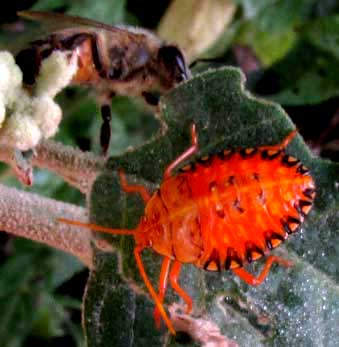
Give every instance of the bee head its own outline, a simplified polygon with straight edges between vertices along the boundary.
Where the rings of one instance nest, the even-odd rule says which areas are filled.
[[[171,80],[174,85],[186,80],[190,77],[190,72],[186,64],[185,59],[181,51],[176,47],[172,45],[165,45],[160,48],[158,54],[158,61],[163,64],[169,79]]]

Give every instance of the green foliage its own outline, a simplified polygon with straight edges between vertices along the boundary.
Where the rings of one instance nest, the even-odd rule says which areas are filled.
[[[339,95],[338,62],[339,53],[338,40],[339,24],[338,19],[339,7],[338,2],[329,0],[328,1],[304,0],[300,1],[290,0],[273,1],[269,0],[256,1],[248,0],[237,0],[236,3],[240,4],[239,16],[204,56],[213,57],[223,55],[227,49],[231,48],[235,45],[244,45],[252,48],[261,63],[268,70],[262,72],[264,77],[268,73],[273,75],[278,90],[265,95],[271,99],[284,105],[294,105],[317,104]],[[256,78],[258,83],[267,84],[266,79]],[[260,90],[253,86],[253,90],[260,94]]]
[[[288,147],[288,152],[299,158],[310,168],[317,185],[317,196],[314,208],[304,224],[302,232],[291,237],[287,244],[274,252],[294,262],[294,267],[288,270],[278,267],[273,269],[264,284],[256,288],[249,287],[229,273],[218,274],[208,273],[186,264],[181,275],[181,284],[194,299],[196,312],[206,312],[211,319],[218,324],[224,334],[237,340],[241,346],[306,346],[319,344],[335,346],[339,338],[337,324],[339,319],[338,262],[339,247],[333,240],[338,237],[339,225],[338,210],[339,202],[336,184],[338,180],[339,166],[312,156],[298,136]],[[110,158],[106,171],[96,180],[91,197],[91,219],[97,223],[120,228],[131,228],[136,225],[143,210],[143,203],[137,195],[122,193],[115,169],[121,168],[138,182],[148,182],[148,188],[160,185],[165,167],[189,145],[189,125],[195,123],[198,131],[200,155],[215,153],[224,148],[235,148],[278,143],[293,127],[285,112],[276,104],[255,98],[243,90],[242,76],[237,69],[225,68],[204,73],[175,89],[163,99],[163,115],[169,127],[166,134],[123,156]],[[133,239],[127,237],[113,237],[115,246],[120,248],[119,256],[97,252],[96,269],[92,274],[88,283],[85,301],[85,322],[86,334],[91,346],[163,346],[181,346],[172,336],[169,341],[154,326],[152,316],[152,305],[147,297],[134,289],[135,284],[143,288],[133,257]],[[157,283],[160,267],[160,257],[150,250],[144,252],[145,267],[153,283]],[[179,298],[170,291],[166,303],[176,302]],[[262,266],[261,261],[248,268],[257,273]],[[147,338],[153,338],[151,345]]]
[[[318,19],[306,25],[303,31],[308,41],[318,48],[333,55],[335,58],[339,59],[339,30],[338,32],[339,24],[339,15],[335,15],[331,16]]]
[[[241,346],[308,346],[313,345],[336,346],[339,339],[337,325],[339,320],[338,265],[338,166],[312,157],[299,137],[289,147],[289,152],[297,156],[311,168],[318,187],[316,205],[301,231],[276,251],[295,262],[293,269],[274,268],[265,283],[258,288],[250,288],[228,272],[220,276],[203,272],[190,265],[184,267],[180,282],[194,299],[196,310],[204,312],[219,325],[226,336],[236,339]],[[170,128],[165,136],[154,137],[152,141],[134,151],[109,160],[107,167],[94,186],[91,198],[91,219],[99,224],[133,228],[143,213],[144,204],[136,194],[122,194],[115,169],[122,167],[129,175],[129,181],[144,184],[152,191],[160,184],[165,166],[189,145],[189,126],[193,120],[198,126],[200,154],[212,154],[223,148],[277,143],[293,128],[292,124],[279,106],[250,97],[240,89],[240,75],[236,70],[226,69],[202,75],[178,88],[163,100],[163,115]],[[316,104],[338,95],[338,58],[338,0],[236,0],[238,11],[233,23],[206,55],[212,57],[223,55],[237,44],[251,46],[264,66],[263,75],[273,72],[279,87],[270,98],[285,105]],[[64,335],[66,325],[78,347],[82,344],[78,329],[69,320],[66,307],[78,307],[79,303],[55,294],[55,289],[80,269],[80,265],[70,258],[26,240],[15,241],[12,257],[0,266],[0,337],[1,345],[8,347],[20,347],[27,336],[51,337]],[[166,340],[167,329],[155,330],[152,314],[154,305],[143,291],[136,291],[131,282],[143,288],[132,254],[134,243],[131,237],[112,237],[112,242],[121,251],[117,254],[96,252],[96,271],[90,275],[85,300],[84,321],[88,346],[197,346],[192,342],[183,343],[179,338]],[[71,89],[58,98],[64,112],[64,119],[56,139],[65,144],[84,147],[99,152],[98,137],[100,126],[100,115],[93,98],[84,89]],[[113,100],[112,144],[110,154],[117,155],[130,147],[137,148],[154,134],[158,124],[142,106],[125,98]],[[126,10],[127,0],[70,1],[60,0],[38,0],[33,9],[46,10],[59,10],[109,23],[122,23],[126,18],[138,22]],[[84,203],[81,195],[52,174],[36,170],[34,191],[43,195],[80,204]],[[143,253],[145,265],[153,283],[157,283],[161,261],[159,256],[148,250]],[[166,298],[167,303],[178,302],[178,297],[169,289]],[[13,184],[13,179],[7,180],[8,170],[1,169],[1,181]],[[2,35],[0,44],[13,41],[14,34]],[[249,268],[257,273],[263,265],[260,261]]]
[[[339,95],[339,60],[327,52],[321,51],[306,42],[300,42],[284,59],[271,68],[271,73],[275,74],[281,89],[278,93],[269,96],[269,98],[284,105],[299,105],[316,104],[329,99],[332,97]]]
[[[0,264],[1,279],[0,284],[0,336],[1,346],[8,347],[22,347],[28,337],[38,337],[48,344],[48,340],[54,337],[61,337],[67,334],[73,342],[74,346],[82,347],[83,341],[81,327],[74,324],[70,318],[69,308],[80,311],[81,302],[56,293],[57,289],[79,271],[83,270],[83,266],[74,258],[40,245],[32,244],[31,241],[22,239],[14,242],[11,252],[12,257]],[[64,115],[60,130],[56,136],[56,140],[69,145],[78,146],[88,142],[91,147],[99,149],[97,143],[100,126],[100,116],[94,98],[84,89],[78,88],[69,91],[58,96],[58,102],[62,107]],[[37,1],[33,9],[50,11],[57,10],[62,8],[71,14],[88,17],[113,24],[123,22],[125,14],[125,0],[107,1],[87,1],[86,3],[77,1],[54,1],[42,0]],[[34,174],[34,186],[29,191],[60,200],[71,202],[80,205],[84,205],[84,198],[79,191],[72,188],[60,178],[49,172],[35,169]],[[130,119],[133,112],[139,112],[140,107],[131,103],[115,111],[115,120],[112,127],[113,133],[120,135],[112,138],[112,149],[120,152],[128,146],[138,144],[144,140],[143,132],[135,129],[144,118],[152,118],[143,112],[140,120],[130,125],[131,133],[120,117],[126,112]],[[1,182],[11,186],[22,187],[15,178],[10,176],[7,169],[1,165]],[[13,34],[0,32],[1,43],[8,42],[12,45],[13,41],[22,43],[27,40],[13,40]],[[152,125],[145,130],[145,134],[152,132]],[[9,46],[3,45],[4,50]],[[30,26],[30,22],[27,29],[28,33]]]
[[[281,91],[270,98],[285,105],[302,105],[319,103],[332,97],[339,95],[339,49],[338,40],[339,16],[331,16],[311,21],[302,28],[300,40],[284,59],[272,67],[272,71],[277,74],[280,83]]]
[[[29,243],[24,240],[16,240],[14,246],[14,255],[0,267],[0,309],[1,313],[0,338],[4,347],[17,347],[22,346],[25,339],[28,335],[33,334],[42,338],[61,336],[65,333],[65,327],[69,330],[74,331],[74,339],[80,342],[76,328],[69,318],[66,309],[71,302],[67,302],[64,298],[56,296],[54,292],[59,285],[66,281],[82,268],[82,265],[69,256],[37,244]],[[77,302],[77,309],[80,310],[80,302]]]
[[[303,0],[299,1],[291,0],[280,0],[276,1],[268,0],[255,1],[251,0],[237,0],[236,3],[240,5],[241,16],[232,24],[230,31],[235,30],[233,37],[227,44],[227,46],[235,44],[244,44],[252,47],[264,65],[268,66],[284,56],[292,47],[298,35],[294,30],[311,18],[313,8],[317,0]],[[214,55],[214,49],[221,49],[220,42],[217,42],[210,54]]]
[[[124,21],[125,11],[125,0],[104,1],[94,1],[88,0],[80,1],[74,0],[70,1],[66,0],[38,0],[34,6],[33,9],[37,10],[50,11],[61,9],[66,9],[68,14],[76,15],[78,16],[85,17],[104,22],[110,24],[121,23]]]

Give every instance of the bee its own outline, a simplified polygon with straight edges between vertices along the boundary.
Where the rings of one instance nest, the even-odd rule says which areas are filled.
[[[77,71],[70,84],[89,86],[95,91],[101,111],[103,122],[101,127],[100,142],[103,153],[106,154],[109,147],[111,132],[111,99],[116,95],[123,95],[141,97],[152,107],[157,108],[160,96],[191,76],[182,51],[177,46],[165,43],[153,33],[145,29],[126,26],[113,26],[85,18],[55,13],[35,11],[23,11],[18,13],[19,16],[46,24],[52,29],[46,36],[29,43],[28,47],[21,49],[16,56],[16,63],[22,69],[24,85],[33,86],[38,75],[42,61],[48,57],[56,50],[67,51],[77,55]]]

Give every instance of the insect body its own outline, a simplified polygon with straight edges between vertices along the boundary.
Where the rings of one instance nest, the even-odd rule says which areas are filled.
[[[173,288],[186,303],[188,314],[192,309],[192,299],[177,283],[182,263],[192,263],[201,268],[212,271],[231,270],[250,285],[258,285],[265,279],[272,264],[276,262],[289,267],[289,262],[274,256],[269,256],[260,275],[255,277],[243,269],[243,265],[258,259],[277,246],[291,234],[297,230],[312,206],[315,195],[315,184],[306,167],[295,158],[285,153],[285,148],[295,135],[295,131],[289,134],[280,144],[256,148],[242,149],[236,151],[226,150],[217,155],[202,158],[195,163],[184,167],[181,173],[173,175],[173,169],[199,149],[194,125],[192,131],[192,146],[165,169],[163,182],[158,190],[151,196],[144,187],[137,185],[128,185],[124,174],[120,173],[122,188],[127,192],[139,192],[146,202],[145,213],[135,230],[117,230],[60,219],[64,222],[114,234],[133,234],[136,242],[135,255],[140,272],[156,304],[155,319],[159,325],[160,313],[172,333],[174,330],[162,306],[167,284],[168,277]],[[145,247],[151,247],[164,257],[159,283],[159,293],[155,292],[147,277],[139,254]]]
[[[60,14],[34,11],[25,11],[18,14],[21,16],[48,24],[52,29],[44,38],[31,42],[29,47],[22,50],[16,55],[16,61],[23,71],[23,81],[28,85],[34,85],[36,77],[39,73],[41,62],[55,50],[67,51],[77,55],[78,70],[71,83],[75,84],[91,86],[96,92],[100,104],[103,121],[101,132],[101,145],[105,154],[108,148],[110,139],[110,126],[111,112],[110,108],[111,98],[115,95],[139,96],[144,98],[147,103],[156,107],[159,101],[158,94],[162,94],[190,76],[189,72],[182,52],[175,46],[166,44],[153,34],[147,30],[125,26],[111,26],[88,19]]]

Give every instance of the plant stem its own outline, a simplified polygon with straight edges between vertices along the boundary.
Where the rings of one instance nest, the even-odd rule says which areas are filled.
[[[47,169],[55,173],[61,177],[72,186],[78,189],[85,194],[89,193],[92,184],[99,171],[104,167],[105,162],[104,158],[95,155],[89,152],[83,152],[79,150],[47,139],[37,146],[32,161],[32,166]],[[19,178],[17,163],[14,156],[14,149],[10,147],[2,146],[0,148],[0,160],[10,165],[20,180],[26,182],[22,178],[22,173]]]
[[[86,265],[92,267],[92,251],[91,244],[92,236],[90,231],[82,228],[78,228],[57,222],[57,218],[62,217],[74,220],[87,221],[87,214],[86,209],[68,203],[60,202],[31,193],[20,191],[16,189],[0,185],[0,230],[3,230],[11,234],[31,239],[64,251],[75,256]]]

